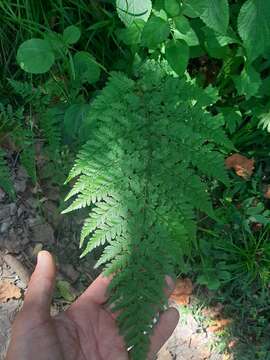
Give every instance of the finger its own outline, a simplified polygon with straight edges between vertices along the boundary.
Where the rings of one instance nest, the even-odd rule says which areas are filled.
[[[91,301],[99,305],[103,304],[108,300],[108,296],[107,289],[112,277],[106,277],[101,274],[97,278],[85,291],[76,302],[78,305],[78,303],[87,302]]]
[[[174,308],[170,308],[167,310],[161,315],[159,320],[154,329],[153,335],[151,336],[151,340],[150,349],[148,355],[148,359],[151,360],[155,358],[155,356],[160,349],[168,339],[170,337],[178,323],[179,319],[179,315],[178,311]]]
[[[33,274],[32,274],[26,294],[23,307],[23,311],[27,310],[34,311],[40,315],[38,316],[45,318],[50,315],[50,308],[54,287],[56,273],[55,264],[52,256],[49,252],[45,251],[40,251],[38,254],[37,264]]]

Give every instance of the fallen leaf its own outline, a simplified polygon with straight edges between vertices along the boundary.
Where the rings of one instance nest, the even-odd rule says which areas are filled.
[[[15,285],[7,281],[3,280],[1,281],[0,282],[0,303],[4,303],[11,299],[19,299],[21,296],[21,290]]]
[[[56,287],[59,292],[60,296],[65,300],[69,302],[73,302],[75,300],[76,296],[77,295],[73,293],[71,286],[68,281],[62,280],[58,280],[56,284]]]
[[[215,320],[214,324],[208,327],[207,330],[208,332],[212,333],[219,332],[225,329],[232,321],[231,319],[218,319],[220,320]]]
[[[182,305],[188,305],[190,300],[190,294],[191,296],[193,290],[193,286],[192,281],[188,278],[184,278],[186,279],[177,279],[175,289],[170,297],[170,299],[174,300],[177,304]]]
[[[269,184],[265,186],[264,189],[264,196],[266,199],[270,199],[270,184]]]
[[[239,154],[234,154],[230,156],[225,160],[225,164],[228,169],[234,169],[237,175],[247,180],[253,173],[255,165],[255,163],[254,159],[249,159],[246,157]]]

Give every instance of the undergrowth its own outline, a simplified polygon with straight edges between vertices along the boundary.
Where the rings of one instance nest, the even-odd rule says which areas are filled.
[[[117,272],[111,287],[111,301],[123,311],[118,321],[128,345],[134,346],[134,358],[142,359],[147,351],[148,339],[144,334],[151,332],[156,308],[150,305],[164,305],[162,290],[165,274],[175,271],[180,275],[191,276],[196,283],[211,290],[241,321],[240,343],[254,343],[249,349],[240,346],[236,357],[264,359],[266,352],[265,335],[269,326],[267,291],[269,283],[270,164],[269,160],[270,6],[265,0],[218,1],[195,0],[106,0],[102,1],[70,0],[48,1],[3,0],[0,5],[0,57],[2,65],[0,71],[0,187],[13,199],[17,199],[12,182],[13,167],[12,158],[16,158],[27,171],[33,186],[49,182],[60,187],[62,192],[69,192],[68,198],[77,197],[67,210],[88,207],[89,215],[82,230],[81,245],[84,255],[100,245],[104,253],[97,262],[107,272]],[[235,153],[243,155],[245,160],[225,170],[224,159]],[[73,187],[64,182],[70,171],[69,179]],[[247,160],[252,166],[244,169]],[[146,286],[136,286],[141,281]]]

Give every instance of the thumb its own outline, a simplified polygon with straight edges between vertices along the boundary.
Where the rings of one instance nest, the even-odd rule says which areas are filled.
[[[55,265],[52,255],[46,251],[40,251],[38,254],[37,264],[33,274],[32,274],[27,291],[26,292],[23,308],[22,310],[25,311],[29,310],[38,313],[42,319],[46,319],[50,314],[50,307],[54,288],[56,272]]]

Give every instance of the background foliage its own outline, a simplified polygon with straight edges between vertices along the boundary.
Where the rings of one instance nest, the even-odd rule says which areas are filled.
[[[160,62],[166,60],[174,76],[194,84],[202,89],[202,96],[213,100],[204,107],[215,119],[218,126],[223,128],[233,145],[231,151],[254,159],[255,168],[243,177],[238,169],[228,170],[229,181],[223,184],[214,179],[207,183],[209,193],[217,218],[196,213],[197,240],[190,243],[190,251],[179,264],[177,270],[179,275],[186,274],[193,277],[197,283],[215,291],[216,297],[224,302],[232,312],[237,311],[247,333],[238,334],[242,343],[253,341],[255,345],[246,357],[264,359],[266,334],[269,329],[268,300],[264,293],[269,285],[269,200],[268,187],[270,183],[269,139],[270,125],[269,106],[270,66],[270,2],[263,0],[181,0],[121,0],[85,1],[61,0],[53,1],[21,0],[11,1],[5,0],[0,3],[1,30],[0,37],[1,58],[0,81],[0,186],[14,199],[16,195],[12,183],[10,159],[16,157],[26,169],[35,185],[43,181],[54,182],[65,193],[68,189],[64,182],[72,166],[77,153],[86,142],[92,139],[91,118],[91,106],[103,88],[111,71],[120,71],[130,78],[150,59]],[[202,158],[202,163],[209,172],[211,159]],[[230,155],[220,146],[218,150],[225,156]],[[258,318],[251,313],[251,308],[258,313]],[[239,351],[243,353],[243,347],[239,346]],[[200,173],[202,181],[207,181]]]

